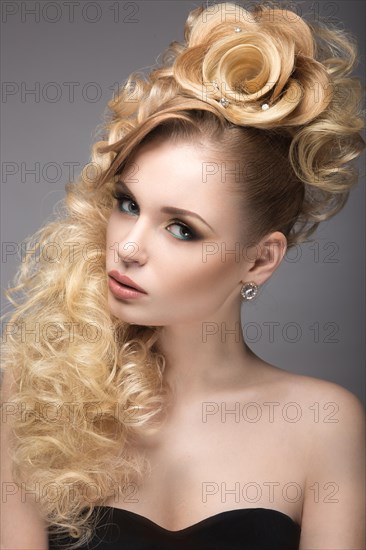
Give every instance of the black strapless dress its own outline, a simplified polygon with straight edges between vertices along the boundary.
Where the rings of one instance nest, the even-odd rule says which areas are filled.
[[[250,508],[225,511],[204,519],[192,525],[177,531],[170,531],[141,515],[125,510],[108,506],[98,506],[94,509],[100,514],[95,535],[87,545],[80,547],[80,550],[298,550],[299,546],[301,529],[300,525],[287,515],[279,511],[265,508]],[[66,550],[68,546],[67,539],[63,539],[60,543],[49,535],[49,550]]]

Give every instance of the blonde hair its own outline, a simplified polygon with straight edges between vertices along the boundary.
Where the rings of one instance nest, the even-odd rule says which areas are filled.
[[[6,294],[15,308],[7,325],[2,345],[4,370],[13,370],[16,388],[7,405],[14,438],[12,453],[14,480],[27,490],[37,490],[39,512],[54,531],[79,539],[70,549],[84,544],[93,535],[92,511],[120,488],[140,481],[149,469],[149,461],[132,447],[137,436],[158,429],[165,416],[170,394],[163,377],[165,358],[158,346],[159,327],[131,325],[113,316],[108,310],[105,262],[106,226],[114,201],[112,194],[115,178],[144,143],[158,138],[197,143],[218,158],[237,161],[247,169],[230,187],[241,198],[254,230],[242,238],[256,242],[274,229],[284,232],[289,247],[308,238],[320,222],[340,211],[358,177],[352,162],[365,146],[359,131],[363,128],[360,81],[350,76],[356,60],[356,45],[350,36],[339,29],[311,25],[289,10],[257,6],[253,13],[228,2],[208,8],[198,7],[189,14],[185,28],[185,43],[173,42],[164,53],[162,65],[151,71],[147,79],[132,72],[117,97],[109,102],[102,138],[92,146],[92,161],[85,167],[76,183],[68,183],[58,216],[26,240],[27,248],[35,252],[26,256]],[[91,498],[89,488],[98,488],[97,498]],[[220,101],[223,97],[229,102],[225,107]]]

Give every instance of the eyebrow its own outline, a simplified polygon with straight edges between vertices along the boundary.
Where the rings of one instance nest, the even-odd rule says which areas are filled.
[[[191,211],[171,206],[163,206],[159,211],[163,213],[173,214],[184,215],[196,218],[202,221],[206,225],[215,233],[215,230],[199,215]],[[123,191],[127,192],[135,199],[134,195],[127,185],[125,181],[119,179],[119,180],[115,182],[116,187],[119,187]]]

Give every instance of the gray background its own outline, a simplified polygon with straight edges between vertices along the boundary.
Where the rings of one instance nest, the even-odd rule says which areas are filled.
[[[174,40],[183,41],[183,27],[189,11],[201,3],[181,0],[120,2],[113,0],[94,2],[80,1],[72,3],[44,1],[2,2],[2,56],[1,60],[2,96],[1,152],[2,179],[1,183],[2,287],[8,286],[21,259],[14,252],[25,237],[32,233],[51,216],[56,203],[63,198],[65,185],[72,176],[70,163],[74,163],[75,177],[90,159],[90,151],[107,102],[133,70],[148,71],[158,60],[159,54]],[[365,194],[364,163],[360,161],[361,179],[342,212],[318,228],[313,246],[303,245],[290,252],[255,301],[245,306],[244,332],[246,341],[258,355],[271,363],[287,370],[333,381],[349,389],[365,401],[365,302],[364,297],[365,253]],[[298,14],[306,14],[309,21],[322,17],[350,30],[359,38],[360,62],[357,72],[364,79],[365,43],[363,24],[365,17],[365,3],[357,0],[331,2],[283,2],[283,7],[295,8]],[[10,307],[2,296],[2,312]],[[36,175],[28,172],[36,167]],[[37,94],[26,93],[33,89]]]

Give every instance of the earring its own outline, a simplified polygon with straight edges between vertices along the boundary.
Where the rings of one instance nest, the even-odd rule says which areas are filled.
[[[254,299],[257,294],[258,290],[258,287],[256,283],[252,282],[247,282],[246,284],[245,282],[241,289],[241,294],[244,300],[247,301]]]

